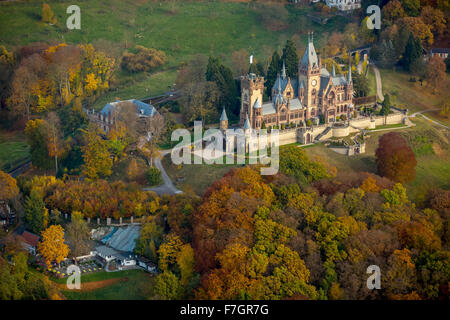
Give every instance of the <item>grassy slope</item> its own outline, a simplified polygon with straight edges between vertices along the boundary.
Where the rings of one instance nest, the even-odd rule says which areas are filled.
[[[440,109],[444,101],[449,101],[450,97],[450,78],[447,74],[447,80],[438,94],[432,94],[430,89],[427,86],[425,81],[421,87],[420,82],[410,82],[409,80],[411,76],[407,73],[400,70],[394,71],[386,69],[380,69],[383,85],[383,94],[389,93],[394,99],[390,102],[406,105],[411,112],[425,110]]]
[[[417,155],[416,158],[418,163],[416,167],[416,176],[415,180],[407,184],[408,194],[412,199],[416,199],[422,192],[431,187],[440,187],[448,189],[450,186],[450,167],[448,164],[450,160],[449,141],[449,137],[448,132],[434,126],[422,119],[417,119],[413,121],[418,125],[411,128],[397,131],[407,138],[420,136],[429,138],[437,148],[438,152],[432,152],[431,154]],[[357,172],[364,171],[376,173],[375,151],[378,145],[378,140],[380,136],[388,132],[386,131],[369,133],[366,139],[366,153],[361,155],[350,157],[338,154],[322,145],[318,145],[304,150],[310,157],[319,156],[338,169],[338,174],[343,175],[350,172]]]
[[[208,187],[215,181],[219,179],[232,168],[238,165],[217,164],[211,165],[204,164],[198,165],[199,164],[183,165],[180,168],[172,163],[170,156],[163,157],[162,163],[167,173],[177,187],[185,191],[189,191],[191,190],[198,195],[202,196]],[[183,181],[176,181],[182,177]]]
[[[25,159],[29,158],[29,147],[26,141],[24,134],[18,132],[12,133],[0,132],[0,170],[10,170],[10,164],[14,165],[19,162],[21,162]]]
[[[36,41],[48,41],[75,43],[94,43],[99,40],[107,41],[120,52],[137,44],[156,48],[166,52],[168,59],[167,64],[150,75],[130,75],[123,72],[116,72],[120,82],[119,90],[110,93],[100,99],[95,105],[99,107],[107,101],[118,97],[123,99],[136,97],[140,98],[164,92],[175,80],[177,66],[197,53],[222,56],[225,62],[230,63],[231,53],[237,50],[245,49],[257,58],[265,60],[270,56],[274,49],[281,49],[287,39],[296,33],[314,29],[316,33],[316,44],[319,48],[325,40],[321,38],[324,32],[344,28],[346,21],[343,17],[335,17],[324,26],[310,23],[305,14],[312,9],[289,9],[289,29],[281,31],[273,32],[262,26],[260,16],[252,7],[245,3],[209,1],[178,2],[172,12],[172,2],[156,3],[152,1],[112,0],[106,1],[92,0],[65,2],[48,1],[59,20],[57,26],[49,26],[40,21],[42,1],[5,3],[0,5],[0,43],[8,47],[25,44]],[[70,4],[78,4],[81,9],[81,30],[69,30],[65,28],[66,8]],[[304,28],[299,28],[299,24],[302,19]],[[302,36],[302,41],[306,43],[306,36]]]

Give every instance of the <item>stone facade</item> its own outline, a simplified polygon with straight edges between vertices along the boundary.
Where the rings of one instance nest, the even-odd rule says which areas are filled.
[[[272,101],[263,103],[264,83],[264,78],[251,74],[241,78],[241,97],[240,126],[244,127],[247,116],[252,129],[259,129],[263,127],[278,126],[285,124],[293,124],[304,125],[310,120],[316,124],[321,116],[325,123],[334,122],[337,116],[343,116],[350,117],[353,110],[353,83],[350,69],[347,76],[341,75],[336,75],[334,67],[330,73],[321,63],[321,59],[316,53],[311,36],[303,57],[298,64],[298,79],[292,79],[286,75],[286,70],[284,65],[272,89]]]

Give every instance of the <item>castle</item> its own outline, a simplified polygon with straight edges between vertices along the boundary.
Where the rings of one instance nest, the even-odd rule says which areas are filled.
[[[311,34],[308,40],[308,44],[304,54],[298,65],[298,79],[292,79],[286,75],[286,69],[284,63],[281,72],[278,76],[272,89],[272,101],[263,102],[264,84],[264,78],[253,74],[241,77],[241,98],[240,127],[250,127],[254,129],[259,129],[263,127],[278,126],[289,124],[305,125],[308,120],[318,124],[320,116],[325,123],[335,122],[338,116],[342,119],[344,114],[347,119],[353,110],[353,83],[350,66],[347,76],[336,75],[334,64],[331,73],[323,66],[314,46]]]

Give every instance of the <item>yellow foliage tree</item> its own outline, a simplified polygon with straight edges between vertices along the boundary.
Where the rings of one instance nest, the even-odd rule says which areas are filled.
[[[97,91],[98,83],[94,73],[90,73],[86,75],[85,80],[85,90],[90,94],[92,94],[96,89]]]
[[[181,249],[176,258],[178,266],[180,270],[181,276],[180,282],[182,286],[186,286],[191,279],[194,272],[195,263],[194,252],[190,244],[186,244],[181,247]]]
[[[44,3],[42,7],[42,21],[46,23],[52,24],[56,24],[57,20],[50,6],[46,3]]]
[[[5,200],[13,198],[19,193],[19,190],[17,186],[16,180],[8,174],[0,170],[0,200]]]
[[[66,258],[69,253],[69,248],[64,242],[64,231],[61,225],[53,225],[48,228],[42,232],[42,241],[38,245],[38,250],[44,258],[47,265],[50,265],[54,260],[58,264]]]

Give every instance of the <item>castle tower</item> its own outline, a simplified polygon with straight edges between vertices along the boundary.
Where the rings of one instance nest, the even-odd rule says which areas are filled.
[[[320,85],[321,62],[316,52],[313,42],[313,33],[309,34],[308,43],[304,55],[300,61],[298,69],[299,77],[299,85],[304,83],[304,103],[307,107],[309,109],[318,105],[318,94]],[[299,88],[300,90],[303,88]]]
[[[223,110],[220,119],[220,128],[224,133],[228,128],[228,120],[227,115],[225,109],[225,107],[223,107]]]
[[[252,127],[256,129],[260,129],[262,125],[262,102],[259,97],[257,99],[253,107],[253,113],[254,111]]]
[[[246,76],[241,78],[241,100],[240,123],[241,128],[246,120],[246,115],[248,115],[250,123],[254,123],[254,111],[253,111],[255,104],[258,101],[258,99],[262,106],[263,99],[264,85],[264,78],[256,75],[251,73]]]

